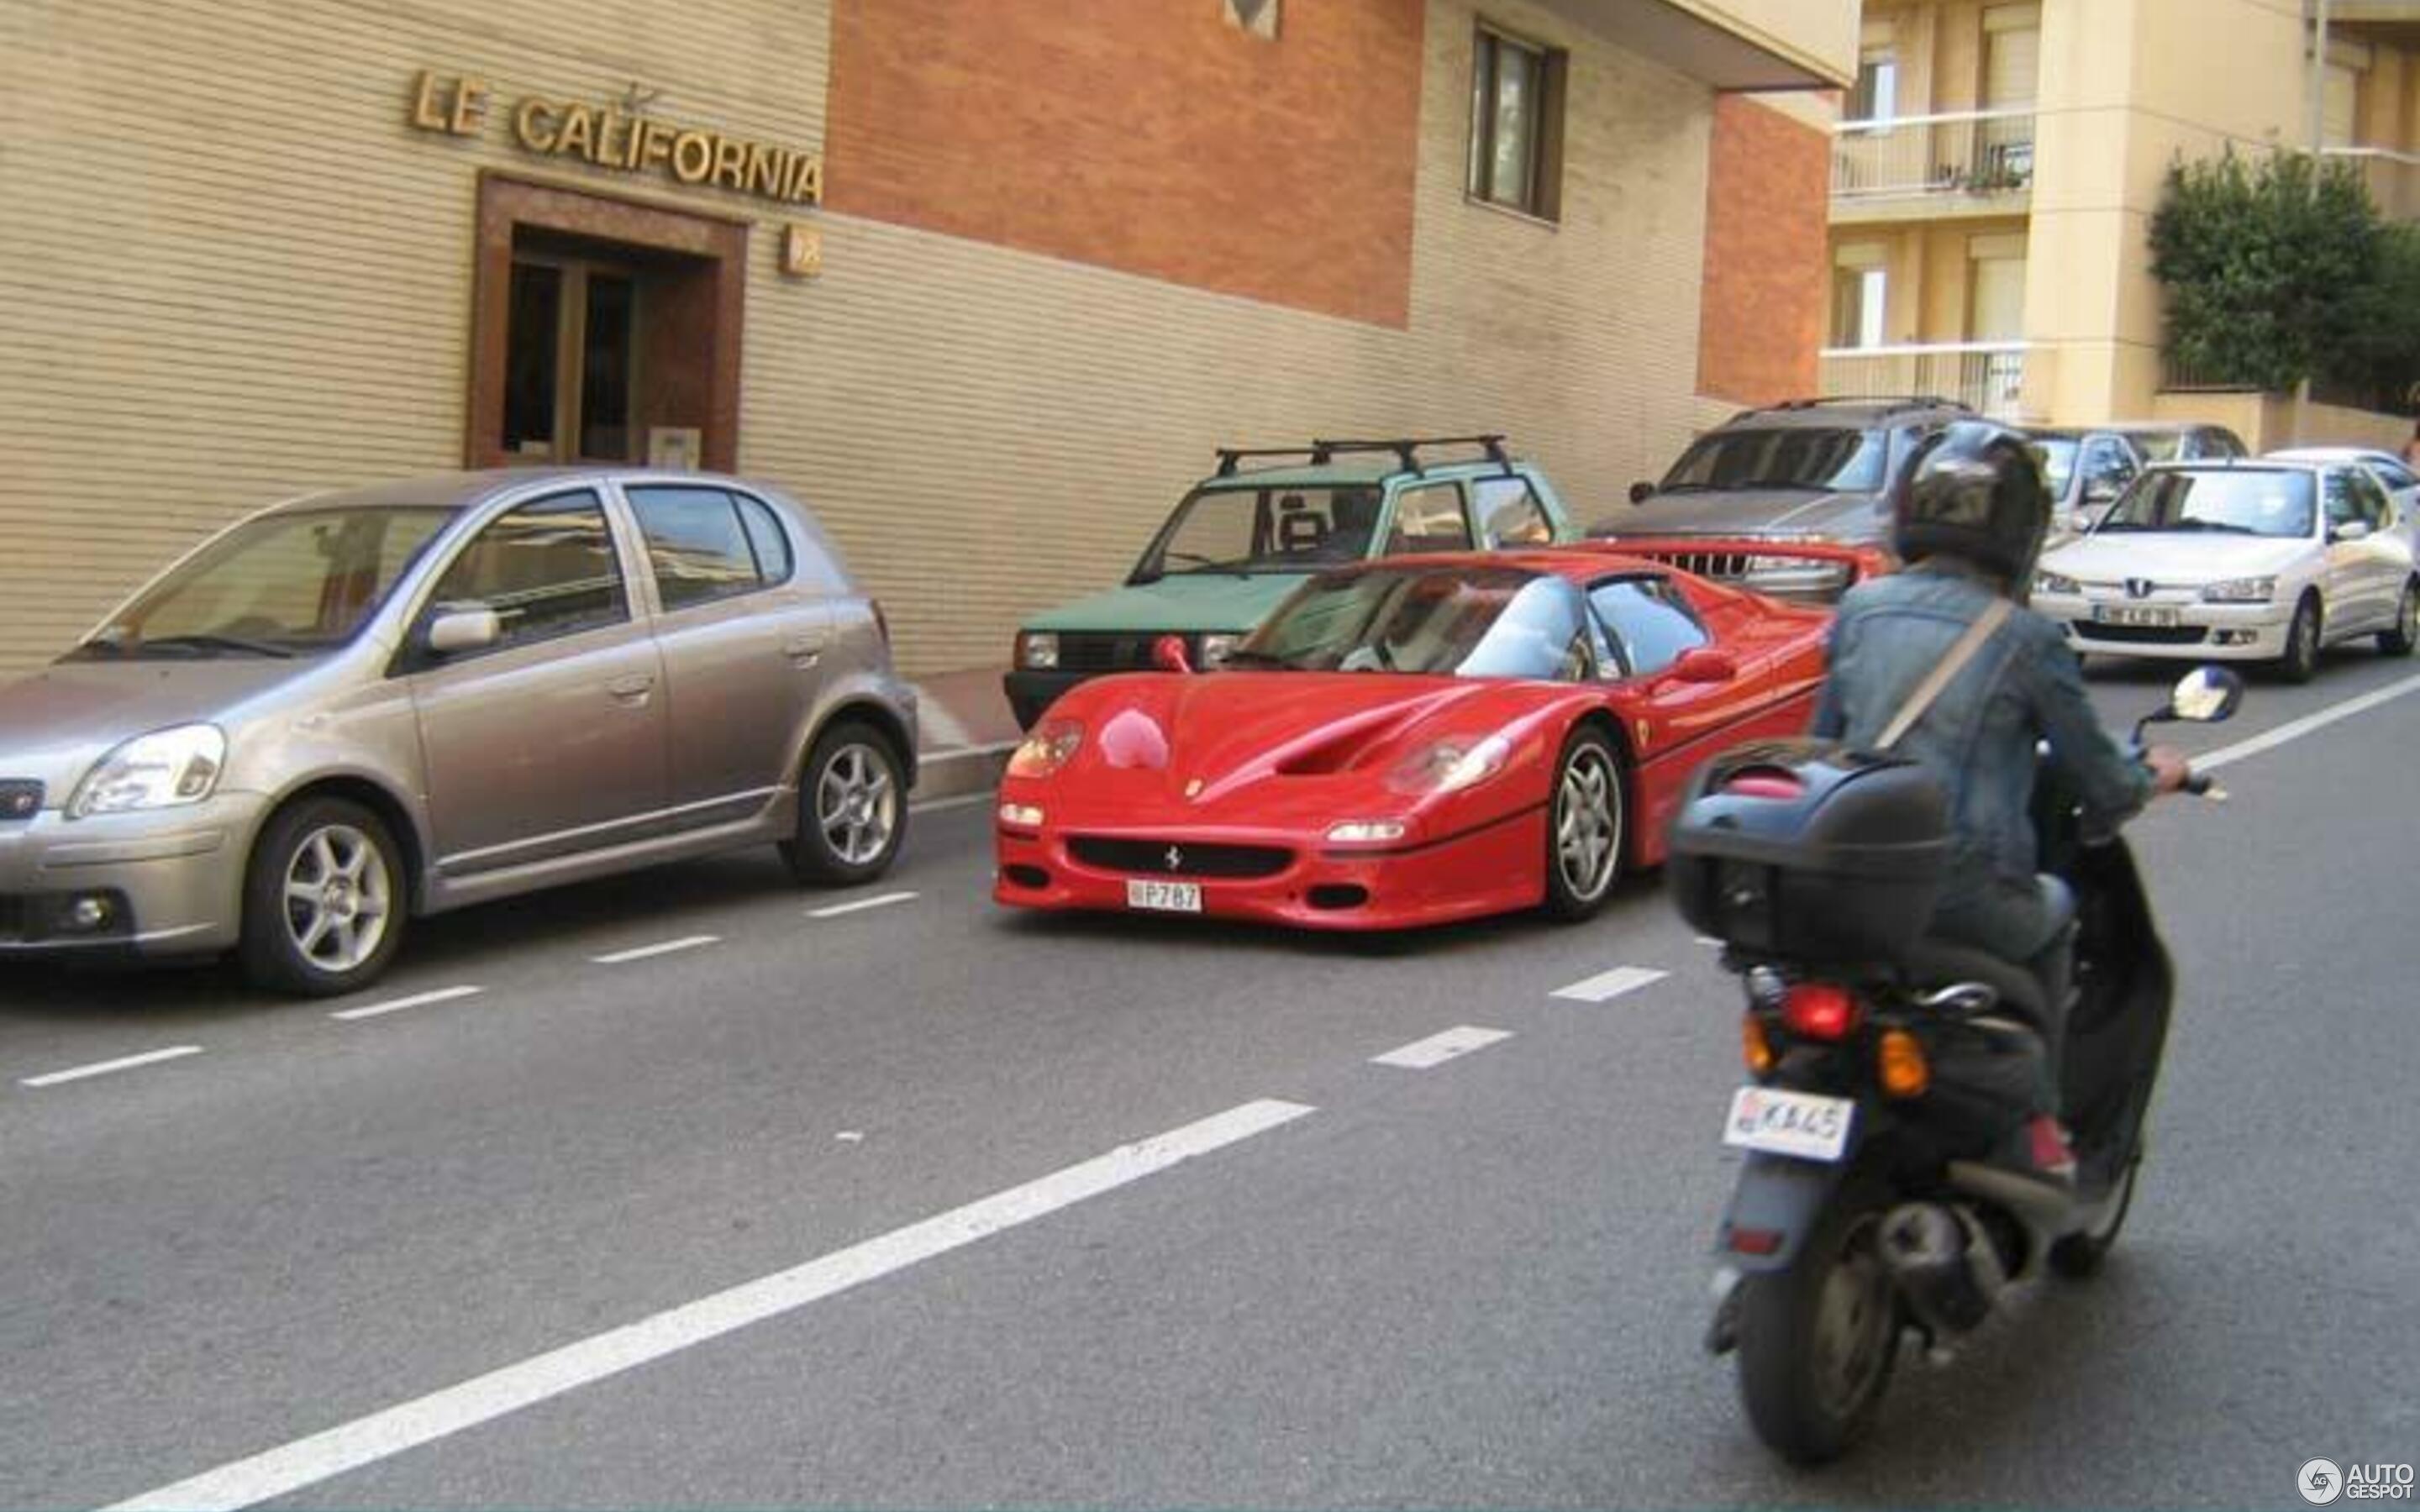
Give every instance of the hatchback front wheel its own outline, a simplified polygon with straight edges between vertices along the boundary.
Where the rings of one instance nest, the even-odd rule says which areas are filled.
[[[347,799],[316,796],[289,806],[273,816],[256,846],[247,868],[239,954],[247,976],[260,987],[306,995],[334,995],[365,987],[385,972],[402,942],[408,907],[398,848],[387,825],[373,810]]]

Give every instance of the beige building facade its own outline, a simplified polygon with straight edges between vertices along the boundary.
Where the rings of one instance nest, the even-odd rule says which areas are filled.
[[[2167,372],[2161,358],[2161,292],[2149,270],[2149,227],[2172,162],[2313,145],[2359,165],[2389,215],[2420,216],[2420,5],[2407,0],[2334,0],[2323,67],[2311,69],[2317,6],[2304,0],[1875,0],[1861,18],[1860,75],[1834,135],[1831,213],[1832,309],[1823,365],[1831,392],[1944,392],[2009,419],[2071,424],[2210,411],[2269,416],[2272,409],[2190,393],[2193,375]]]
[[[1020,614],[1116,579],[1215,446],[1346,434],[1502,430],[1553,471],[1582,512],[1610,507],[1726,406],[1700,393],[1710,183],[1719,174],[1718,99],[1734,90],[1798,97],[1786,129],[1821,140],[1806,100],[1854,70],[1854,0],[1078,0],[1046,8],[997,0],[700,0],[684,7],[545,0],[501,8],[458,0],[0,1],[0,405],[8,439],[0,493],[0,671],[59,653],[168,558],[252,508],[307,490],[460,467],[588,457],[699,463],[769,479],[809,501],[885,605],[909,671],[998,664]]]

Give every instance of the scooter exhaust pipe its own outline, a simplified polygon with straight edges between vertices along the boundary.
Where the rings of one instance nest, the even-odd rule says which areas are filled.
[[[1884,1218],[1878,1235],[1881,1255],[1913,1310],[1936,1334],[1964,1334],[1984,1320],[2005,1278],[1990,1240],[1963,1214],[1936,1203],[1908,1203],[1894,1209]]]

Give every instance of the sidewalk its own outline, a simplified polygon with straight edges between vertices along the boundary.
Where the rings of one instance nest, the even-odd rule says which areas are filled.
[[[925,803],[991,792],[1021,735],[1001,687],[1002,668],[982,668],[931,674],[913,680],[919,698],[920,752],[915,801]]]

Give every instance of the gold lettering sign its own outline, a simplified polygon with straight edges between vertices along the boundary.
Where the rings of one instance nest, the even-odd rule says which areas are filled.
[[[754,141],[703,128],[677,126],[615,107],[531,95],[519,100],[509,111],[511,140],[523,151],[541,156],[576,159],[601,168],[628,173],[662,173],[686,185],[711,185],[783,203],[820,205],[823,193],[822,154]],[[473,77],[444,77],[425,69],[415,77],[407,120],[415,130],[473,138],[483,131],[493,94],[489,83]]]

